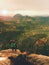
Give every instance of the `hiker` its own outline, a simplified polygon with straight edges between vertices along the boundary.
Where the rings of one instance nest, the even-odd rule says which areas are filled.
[[[16,51],[17,47],[17,44],[15,40],[10,40],[10,44],[12,49],[12,51]]]

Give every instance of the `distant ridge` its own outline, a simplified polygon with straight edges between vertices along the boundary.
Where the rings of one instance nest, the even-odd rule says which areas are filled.
[[[38,19],[42,21],[45,20],[43,21],[47,20],[49,23],[49,16],[36,16],[32,17],[34,16],[23,15],[19,14],[15,14],[12,18],[12,16],[1,16],[0,14],[0,20],[7,21],[31,21],[33,19],[39,20]]]

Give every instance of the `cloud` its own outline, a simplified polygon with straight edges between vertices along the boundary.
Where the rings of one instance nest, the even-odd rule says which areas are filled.
[[[16,10],[12,12],[14,14],[12,15],[17,14],[27,15],[34,16],[49,16],[49,11],[40,11],[28,10]]]

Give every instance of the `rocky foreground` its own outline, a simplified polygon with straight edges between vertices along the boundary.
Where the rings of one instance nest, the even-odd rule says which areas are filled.
[[[15,51],[17,52],[13,52],[11,51],[13,50],[10,49],[6,50],[0,51],[0,65],[49,65],[49,57],[47,56],[35,54],[28,54],[25,52],[22,53],[20,50]]]

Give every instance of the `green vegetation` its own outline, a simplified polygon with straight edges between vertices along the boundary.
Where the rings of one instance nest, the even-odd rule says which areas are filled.
[[[14,16],[12,21],[8,21],[0,20],[0,50],[5,49],[11,48],[10,47],[10,40],[15,39],[18,44],[18,48],[22,51],[25,50],[29,52],[30,53],[35,53],[40,54],[49,55],[49,17],[37,17],[23,16],[18,14]]]

